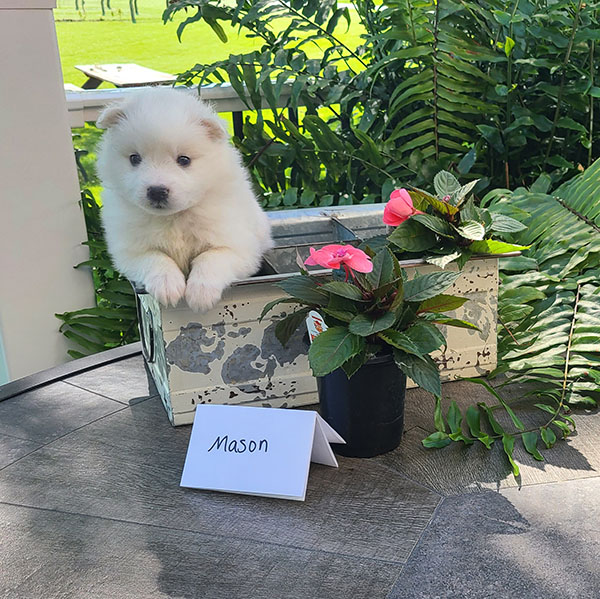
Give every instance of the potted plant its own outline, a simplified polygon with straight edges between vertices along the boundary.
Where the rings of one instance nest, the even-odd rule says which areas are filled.
[[[511,216],[476,206],[471,193],[479,180],[475,180],[463,186],[450,172],[441,171],[434,178],[435,195],[419,189],[394,189],[384,210],[383,222],[394,229],[385,241],[399,259],[423,258],[427,262],[443,268],[455,260],[460,270],[473,255],[498,255],[527,249],[527,246],[517,245],[498,240],[493,237],[519,232],[527,227]]]
[[[305,265],[317,265],[334,270],[331,277],[313,275],[303,268],[301,274],[279,282],[278,286],[290,296],[269,302],[262,311],[261,319],[275,306],[283,302],[296,304],[297,308],[278,322],[275,332],[283,346],[312,311],[318,312],[325,325],[311,343],[308,354],[311,370],[317,379],[322,415],[344,438],[348,444],[334,447],[339,454],[359,457],[369,457],[390,451],[398,446],[402,435],[404,398],[407,377],[439,399],[442,393],[438,368],[429,354],[445,344],[445,338],[436,325],[440,324],[477,329],[474,324],[449,317],[444,314],[461,306],[467,299],[442,293],[459,277],[461,273],[441,271],[409,279],[388,247],[379,248],[376,253],[367,245],[364,250],[348,245],[329,245],[317,250],[311,249]]]

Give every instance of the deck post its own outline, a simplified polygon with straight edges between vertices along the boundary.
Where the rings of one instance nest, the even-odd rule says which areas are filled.
[[[95,300],[90,272],[74,270],[73,266],[86,258],[86,248],[80,244],[87,238],[83,215],[79,203],[79,187],[70,130],[53,15],[56,0],[0,0],[0,157],[0,344],[0,357],[4,357],[0,373],[3,379],[11,380],[67,362],[67,341],[58,331],[60,323],[54,313],[90,307]]]

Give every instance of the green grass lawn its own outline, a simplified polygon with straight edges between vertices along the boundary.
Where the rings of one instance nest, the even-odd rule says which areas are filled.
[[[88,77],[74,68],[76,64],[136,63],[157,70],[174,74],[181,73],[198,63],[206,64],[236,54],[258,49],[258,41],[238,34],[237,30],[227,29],[228,43],[222,43],[208,26],[203,23],[194,23],[185,30],[180,43],[177,37],[177,28],[183,17],[163,25],[162,16],[166,0],[138,0],[139,13],[135,24],[131,22],[128,0],[104,0],[106,14],[102,16],[100,0],[77,0],[78,10],[75,0],[58,0],[54,13],[62,65],[64,82],[81,86]],[[99,190],[95,170],[95,147],[101,132],[89,125],[84,128],[74,130],[74,146],[89,151],[88,155],[80,159],[91,179],[82,183],[96,194]],[[362,27],[356,18],[347,31],[343,19],[335,33],[351,47],[355,47],[361,43]],[[305,49],[316,57],[320,51],[317,46]],[[231,130],[231,115],[222,115],[229,123]],[[101,87],[113,87],[104,82]],[[110,1],[110,9],[105,5]]]
[[[229,41],[225,44],[220,41],[209,27],[203,23],[194,23],[185,30],[180,44],[177,38],[176,29],[183,16],[176,21],[163,24],[161,16],[165,6],[165,0],[138,0],[139,15],[135,24],[130,21],[128,0],[111,0],[111,10],[106,9],[106,15],[102,17],[100,0],[78,0],[79,11],[75,9],[75,0],[58,0],[55,18],[64,82],[82,85],[87,77],[74,68],[76,64],[135,63],[161,71],[176,74],[184,71],[198,63],[208,63],[225,58],[230,54],[248,52],[259,48],[259,41],[247,38],[231,28],[227,30]],[[359,44],[362,31],[359,22],[354,22],[347,33],[344,21],[337,31],[351,47]],[[101,87],[112,87],[104,82]],[[314,53],[319,53],[318,48],[313,48]],[[81,10],[82,1],[85,10]]]

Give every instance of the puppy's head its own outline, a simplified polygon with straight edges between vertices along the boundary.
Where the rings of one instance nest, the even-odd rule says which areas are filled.
[[[195,94],[170,88],[157,87],[140,90],[123,101],[108,106],[99,117],[96,125],[106,129],[98,154],[98,170],[103,184],[119,197],[119,201],[127,201],[150,213],[167,215],[185,210],[201,202],[207,191],[217,183],[224,165],[226,152],[230,151],[225,126],[208,105],[200,101]]]

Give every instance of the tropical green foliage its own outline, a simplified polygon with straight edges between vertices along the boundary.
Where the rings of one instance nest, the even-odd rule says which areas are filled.
[[[543,461],[544,457],[538,448],[543,444],[550,450],[559,438],[565,438],[575,430],[575,421],[568,413],[568,409],[563,402],[555,401],[554,395],[535,392],[538,396],[543,397],[546,403],[539,402],[533,405],[547,416],[542,425],[527,428],[516,412],[502,396],[498,389],[493,387],[482,378],[470,378],[465,380],[481,385],[494,397],[497,403],[490,405],[485,402],[479,402],[475,405],[470,405],[463,414],[455,400],[450,403],[445,420],[442,413],[441,400],[437,398],[434,416],[436,431],[424,439],[421,443],[428,448],[442,448],[454,442],[461,442],[468,446],[478,442],[484,445],[489,451],[496,441],[500,443],[515,477],[520,475],[519,467],[513,457],[516,438],[520,439],[525,450],[538,461]],[[510,423],[510,427],[501,423],[498,410],[506,414]],[[463,427],[464,422],[468,434]]]
[[[294,331],[303,323],[309,311],[316,310],[323,316],[328,329],[315,338],[310,347],[308,357],[314,376],[321,377],[341,367],[350,377],[373,356],[382,352],[392,352],[397,366],[416,383],[437,397],[442,396],[439,369],[429,354],[445,344],[445,338],[435,325],[443,320],[445,324],[476,329],[476,326],[465,321],[444,319],[443,312],[455,309],[467,300],[461,298],[442,294],[461,274],[457,272],[435,272],[408,280],[396,257],[385,246],[375,253],[367,249],[373,260],[373,271],[366,274],[352,272],[352,279],[348,281],[334,280],[330,282],[305,271],[300,275],[282,281],[277,285],[290,296],[269,303],[263,311],[261,318],[280,302],[296,303],[298,308],[276,324],[275,334],[284,346]],[[341,271],[334,271],[334,279],[339,277]]]
[[[456,404],[451,404],[445,423],[438,403],[435,420],[437,431],[422,442],[428,447],[442,447],[455,440],[469,444],[478,440],[488,447],[494,439],[499,439],[517,477],[518,467],[513,458],[515,439],[520,436],[524,449],[537,460],[544,459],[538,447],[552,447],[558,438],[568,436],[575,429],[575,422],[569,414],[572,406],[595,407],[600,398],[600,216],[600,161],[596,161],[589,169],[552,191],[550,176],[541,176],[529,189],[519,188],[512,192],[501,189],[488,193],[481,205],[521,220],[528,228],[506,234],[509,241],[530,246],[520,257],[502,259],[499,299],[499,372],[506,376],[496,388],[479,379],[473,381],[485,386],[499,402],[491,407],[483,403],[467,408],[465,418],[471,435],[464,435],[461,426],[463,415]],[[540,426],[528,429],[502,397],[502,388],[513,383],[525,384],[530,402],[548,419]],[[506,430],[494,415],[496,409],[506,410],[512,422],[511,430]],[[478,435],[479,416],[487,425],[488,432]]]
[[[501,189],[488,195],[484,200],[498,210],[518,215],[529,228],[511,235],[514,240],[531,246],[520,259],[506,261],[503,265],[499,315],[505,328],[500,331],[499,347],[503,368],[510,371],[512,380],[523,382],[532,381],[544,394],[553,396],[557,402],[595,406],[600,396],[600,161],[596,161],[588,170],[550,192],[548,178],[542,176],[530,190],[520,188],[511,193]]]
[[[399,259],[423,258],[429,263],[434,264],[443,268],[455,260],[460,269],[473,254],[501,254],[526,249],[526,246],[507,243],[491,238],[499,234],[520,231],[526,227],[516,219],[505,214],[489,210],[476,205],[471,193],[478,180],[462,186],[452,174],[446,171],[442,171],[434,177],[435,196],[417,188],[408,192],[416,209],[424,212],[424,214],[414,214],[398,225],[387,239],[391,248]]]
[[[71,349],[67,352],[74,359],[139,340],[135,295],[129,282],[113,268],[105,243],[100,218],[100,206],[93,194],[87,189],[83,189],[81,201],[89,237],[89,241],[83,243],[89,247],[90,258],[76,267],[87,267],[91,269],[96,291],[96,306],[55,315],[62,321],[60,330],[78,349]]]
[[[245,119],[243,139],[236,139],[270,207],[380,201],[402,180],[420,187],[438,171],[447,168],[482,179],[477,187],[529,184],[542,172],[549,171],[554,182],[592,161],[597,134],[595,103],[599,93],[595,42],[598,37],[597,3],[520,0],[516,2],[476,2],[393,0],[380,4],[357,0],[352,11],[334,1],[239,0],[227,4],[217,0],[175,0],[164,13],[165,22],[184,9],[189,11],[178,32],[201,20],[210,25],[222,41],[228,41],[223,25],[234,25],[256,40],[258,50],[209,64],[197,64],[181,77],[181,81],[198,83],[229,81],[254,115]],[[357,47],[344,44],[342,27],[349,18],[360,18],[365,30],[363,43]],[[306,105],[305,116],[297,123],[300,105]]]

